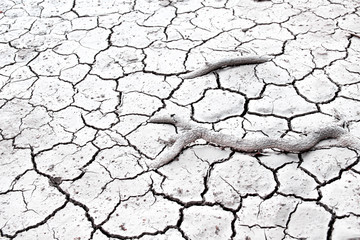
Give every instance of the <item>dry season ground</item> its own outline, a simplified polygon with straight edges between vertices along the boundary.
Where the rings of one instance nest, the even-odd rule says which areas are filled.
[[[360,0],[273,0],[269,1],[239,0],[59,0],[0,0],[0,240],[113,240],[117,239],[162,240],[301,240],[360,240],[360,22]],[[188,78],[188,73],[218,61],[243,57],[268,56],[265,62],[239,66],[224,67],[198,77]],[[315,146],[302,147],[315,133],[326,139]],[[333,136],[319,134],[319,130],[331,126],[338,130]],[[283,143],[292,144],[290,149],[283,147]],[[276,145],[265,145],[274,140]]]

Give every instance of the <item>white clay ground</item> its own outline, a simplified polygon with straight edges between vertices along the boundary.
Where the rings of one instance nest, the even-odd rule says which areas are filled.
[[[178,136],[176,127],[169,124],[146,123],[155,114],[175,113],[210,130],[247,138],[268,136],[296,139],[323,126],[336,123],[341,118],[352,135],[360,138],[360,0],[280,0],[264,1],[242,0],[123,0],[119,1],[97,0],[0,0],[0,240],[113,240],[118,239],[167,240],[228,240],[360,240],[360,150],[337,147],[319,148],[299,154],[270,150],[260,153],[241,153],[200,140],[187,146],[175,160],[158,169],[148,170],[146,163],[153,159],[169,145],[169,138]],[[195,70],[209,62],[241,55],[272,55],[273,59],[268,63],[228,68],[197,78],[184,80],[177,75],[188,70]]]

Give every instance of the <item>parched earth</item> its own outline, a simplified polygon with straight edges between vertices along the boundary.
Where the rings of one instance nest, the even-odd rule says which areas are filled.
[[[160,114],[176,114],[191,123],[213,131],[244,139],[279,138],[294,141],[322,127],[343,121],[342,127],[354,137],[360,138],[360,0],[280,0],[264,1],[242,0],[124,0],[118,1],[96,0],[0,0],[0,240],[33,240],[100,240],[133,239],[179,240],[183,239],[286,240],[355,240],[360,238],[360,149],[331,145],[333,139],[323,141],[315,148],[298,153],[286,152],[276,149],[246,153],[199,139],[186,145],[176,157],[161,167],[150,169],[147,165],[169,147],[184,129],[178,129],[175,125],[150,122],[151,118]],[[193,79],[180,78],[183,74],[220,59],[267,54],[273,58],[265,63],[225,68]]]

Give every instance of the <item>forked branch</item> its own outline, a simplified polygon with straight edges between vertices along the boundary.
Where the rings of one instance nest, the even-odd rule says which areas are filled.
[[[253,152],[268,149],[276,149],[292,153],[299,153],[307,151],[313,148],[321,141],[327,139],[334,139],[338,140],[328,146],[347,147],[356,150],[360,150],[360,139],[350,134],[349,132],[339,125],[335,125],[324,127],[309,133],[305,136],[295,139],[291,139],[264,137],[253,139],[246,139],[236,136],[217,132],[191,123],[178,118],[176,115],[175,115],[152,118],[147,122],[152,123],[157,123],[172,124],[178,127],[182,132],[170,141],[169,142],[169,146],[154,159],[147,164],[150,169],[156,169],[170,162],[180,154],[184,147],[197,140],[202,139],[210,143],[212,143],[222,147],[229,147],[236,151],[247,152]]]

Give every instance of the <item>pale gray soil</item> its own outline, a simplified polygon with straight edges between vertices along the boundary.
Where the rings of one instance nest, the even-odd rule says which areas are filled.
[[[211,139],[184,139],[184,145],[161,167],[154,162],[191,129],[198,128],[232,137],[252,141],[269,138],[296,142],[322,128],[338,124],[355,142],[360,140],[360,0],[280,0],[264,1],[242,0],[119,0],[0,0],[0,240],[113,240],[117,239],[166,240],[228,240],[360,240],[360,150],[354,145],[341,145],[334,139],[322,141],[314,148],[297,153],[275,149],[246,152]],[[182,75],[221,60],[245,56],[265,56],[273,57],[265,63],[225,68],[195,78],[185,79]],[[182,125],[150,121],[158,116],[175,116],[186,122]]]

